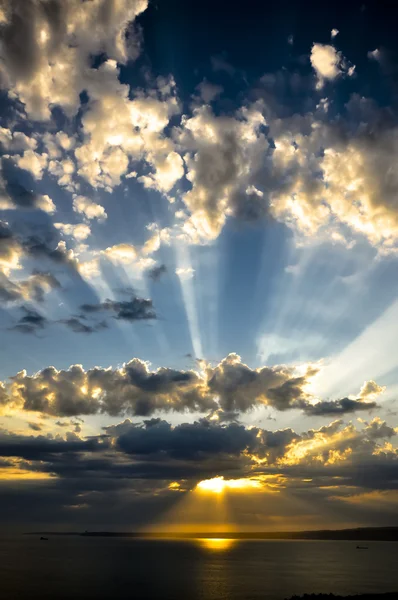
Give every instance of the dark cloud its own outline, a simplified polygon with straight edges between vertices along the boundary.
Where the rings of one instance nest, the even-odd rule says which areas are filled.
[[[50,246],[50,241],[38,236],[29,236],[21,240],[21,245],[26,255],[35,258],[45,258],[57,264],[61,264],[70,267],[76,271],[76,262],[73,257],[73,253],[68,251],[64,242],[60,242],[54,247]],[[53,237],[52,232],[49,232],[49,237]]]
[[[33,430],[34,431],[41,431],[42,428],[40,424],[32,422],[31,422],[29,423],[28,424],[29,428]]]
[[[20,210],[44,210],[47,212],[53,212],[55,208],[52,202],[47,196],[43,196],[32,191],[17,182],[7,182],[4,189],[8,203],[10,208],[16,208]]]
[[[134,296],[128,301],[117,301],[108,299],[101,303],[95,304],[83,304],[80,309],[88,313],[94,313],[104,311],[113,312],[116,319],[131,321],[149,320],[156,319],[156,314],[151,300],[139,298]]]
[[[16,325],[11,328],[21,333],[30,334],[35,334],[39,331],[43,330],[49,322],[46,318],[35,310],[23,306],[22,309],[25,313],[18,321]]]
[[[28,460],[52,462],[53,455],[63,455],[86,452],[95,452],[108,446],[106,438],[91,438],[84,441],[71,432],[68,436],[66,440],[59,438],[52,438],[40,435],[38,436],[25,436],[4,432],[0,434],[0,456],[5,457],[20,457]]]
[[[304,404],[304,412],[309,415],[314,416],[331,416],[343,414],[349,414],[358,411],[369,411],[378,407],[377,402],[366,402],[358,400],[352,400],[348,398],[344,398],[336,401],[323,401],[313,405],[309,404]]]
[[[280,492],[267,495],[267,513],[275,497],[278,505],[273,508],[279,516],[291,494],[292,502],[287,515],[296,514],[301,500],[313,514],[330,503],[340,511],[349,510],[350,503],[369,518],[363,503],[357,504],[357,497],[369,493],[384,494],[398,490],[398,454],[390,443],[397,432],[385,422],[377,418],[358,427],[338,420],[320,428],[298,433],[291,429],[271,431],[235,424],[226,425],[204,419],[175,426],[161,419],[150,419],[141,424],[126,421],[105,428],[106,435],[83,439],[71,431],[65,437],[25,436],[3,431],[0,435],[0,460],[2,469],[16,469],[52,475],[50,480],[32,480],[22,487],[18,481],[19,498],[23,497],[29,511],[32,494],[43,488],[43,494],[42,519],[51,523],[46,502],[51,498],[49,508],[63,521],[62,507],[88,506],[85,518],[96,518],[101,505],[109,514],[109,506],[118,506],[129,498],[145,504],[157,498],[166,498],[173,494],[168,489],[169,482],[178,481],[185,490],[193,489],[198,481],[217,476],[228,478],[253,477],[269,492]],[[15,484],[12,480],[3,480],[0,507],[6,495],[8,501]],[[70,513],[65,513],[65,522],[70,521]]]
[[[159,419],[153,419],[145,422],[144,426],[135,426],[130,422],[126,422],[119,426],[107,428],[107,432],[116,437],[116,443],[118,448],[127,454],[142,455],[160,454],[177,460],[197,460],[203,457],[224,454],[238,456],[245,451],[253,451],[257,445],[256,437],[257,429],[248,430],[243,425],[233,424],[222,427],[212,424],[205,420],[191,424],[187,423],[173,427],[167,422]],[[118,435],[120,427],[121,435]]]
[[[93,325],[88,324],[83,322],[83,321],[76,317],[72,317],[60,321],[64,324],[72,331],[76,333],[91,334],[99,331],[104,329],[108,327],[106,321],[102,321]]]
[[[154,281],[156,281],[160,280],[162,276],[166,273],[167,273],[167,269],[166,265],[162,264],[156,266],[149,270],[148,274],[150,278]]]

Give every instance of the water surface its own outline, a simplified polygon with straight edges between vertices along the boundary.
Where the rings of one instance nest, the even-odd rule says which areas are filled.
[[[398,542],[368,542],[369,550],[359,551],[353,541],[340,541],[198,540],[162,540],[123,538],[99,538],[72,536],[50,537],[49,541],[40,541],[38,536],[18,536],[0,540],[0,583],[2,600],[54,599],[145,600],[281,600],[294,594],[319,593],[354,594],[368,592],[385,592],[398,591]]]

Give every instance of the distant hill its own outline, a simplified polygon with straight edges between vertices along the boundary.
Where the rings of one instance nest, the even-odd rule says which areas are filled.
[[[381,594],[367,594],[344,596],[339,596],[332,594],[305,594],[301,596],[293,596],[287,600],[397,600],[398,596],[398,593],[383,593]]]
[[[361,528],[334,530],[321,530],[294,532],[196,532],[189,533],[159,532],[123,532],[103,531],[67,532],[54,532],[48,531],[30,532],[30,534],[40,535],[44,534],[49,535],[75,535],[95,537],[121,537],[144,538],[174,538],[181,539],[204,538],[244,539],[317,540],[340,540],[363,541],[398,541],[398,527],[365,527]]]

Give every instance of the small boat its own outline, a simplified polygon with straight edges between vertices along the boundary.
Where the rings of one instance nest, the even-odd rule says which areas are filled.
[[[46,537],[42,537],[44,536],[40,537],[40,540],[43,541],[48,541],[48,538]]]
[[[357,544],[356,549],[361,550],[366,550],[369,548],[364,546],[358,546]]]

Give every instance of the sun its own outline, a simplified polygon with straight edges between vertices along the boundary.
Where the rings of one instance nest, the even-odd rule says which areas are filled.
[[[262,488],[262,484],[259,479],[249,478],[231,479],[227,480],[222,476],[218,476],[211,479],[204,480],[198,483],[196,487],[197,490],[217,494],[223,493],[226,489],[239,490],[253,490]]]
[[[223,492],[226,486],[226,483],[223,477],[214,477],[214,478],[202,481],[197,484],[197,489],[214,493],[219,494]]]

